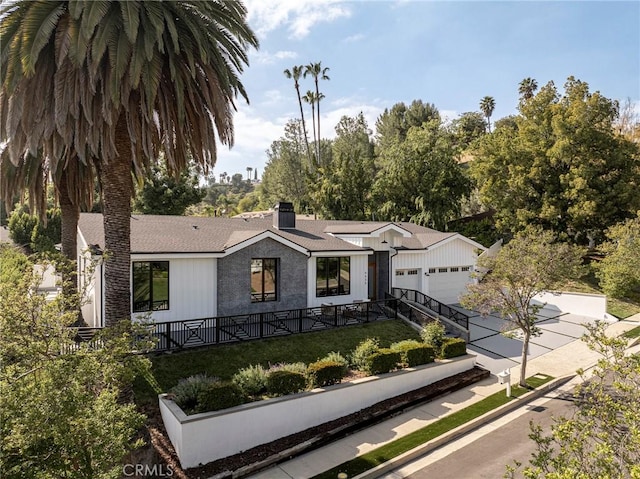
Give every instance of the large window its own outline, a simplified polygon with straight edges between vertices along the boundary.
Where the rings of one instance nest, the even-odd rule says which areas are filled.
[[[169,310],[169,262],[166,261],[162,262],[133,262],[133,312],[141,312],[165,310]]]
[[[251,302],[257,302],[277,301],[277,259],[273,258],[265,258],[263,259],[251,259]]]
[[[316,261],[316,297],[328,296],[345,295],[350,294],[350,257],[319,257]]]

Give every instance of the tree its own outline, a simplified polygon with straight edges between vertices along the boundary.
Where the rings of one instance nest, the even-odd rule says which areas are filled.
[[[511,329],[519,329],[522,333],[522,354],[519,385],[526,387],[527,354],[531,337],[539,333],[536,323],[536,314],[544,307],[544,303],[534,300],[537,295],[550,289],[562,279],[575,279],[583,274],[582,265],[583,249],[556,241],[553,232],[532,228],[520,233],[493,256],[481,255],[478,260],[477,266],[479,270],[488,272],[477,283],[468,285],[468,291],[461,299],[461,303],[464,307],[479,311],[483,317],[496,312],[506,321],[506,326]]]
[[[336,137],[332,144],[332,153],[330,161],[325,162],[324,166],[319,169],[318,180],[309,184],[313,203],[316,207],[316,211],[325,219],[339,219],[362,220],[369,218],[370,192],[375,175],[374,154],[373,144],[370,138],[370,131],[362,113],[355,117],[343,116],[336,127]]]
[[[376,122],[376,133],[375,138],[377,146],[381,150],[394,143],[405,141],[408,132],[411,127],[420,127],[425,123],[435,120],[440,121],[440,115],[438,110],[433,103],[425,103],[421,100],[414,100],[408,107],[402,102],[397,103],[390,109],[385,109]]]
[[[607,241],[599,247],[605,255],[604,259],[596,265],[596,275],[599,279],[600,285],[604,293],[613,297],[627,297],[634,292],[640,292],[640,211],[638,216],[623,223],[610,227],[606,234]]]
[[[294,87],[296,91],[300,112],[302,124],[303,134],[305,141],[306,148],[309,161],[311,161],[311,155],[308,142],[308,138],[307,134],[306,125],[302,103],[302,97],[300,93],[300,89],[299,80],[303,75],[303,71],[305,67],[302,64],[297,66],[293,66],[291,70],[287,69],[284,70],[284,75],[288,78],[294,80]],[[315,134],[315,126],[314,128],[314,136]]]
[[[319,145],[319,138],[317,134],[315,114],[316,103],[319,102],[317,96],[314,92],[309,90],[302,98],[305,102],[311,105],[312,113],[313,127],[313,131],[315,154],[315,160],[312,164],[319,166],[320,162]]]
[[[465,112],[452,122],[451,127],[450,127],[455,139],[457,146],[464,150],[470,146],[472,142],[485,135],[487,130],[487,122],[479,112]]]
[[[199,186],[199,178],[194,168],[180,172],[178,176],[171,174],[164,168],[160,166],[153,166],[151,175],[145,178],[144,182],[137,192],[133,205],[133,210],[138,213],[145,214],[170,215],[183,215],[188,207],[201,201],[206,193]]]
[[[319,91],[319,80],[330,80],[329,76],[325,73],[329,71],[328,67],[323,68],[320,61],[316,63],[309,63],[305,68],[304,75],[305,79],[309,75],[313,77],[315,85],[315,102],[317,106],[317,137],[318,143],[316,143],[317,162],[321,164],[320,152],[321,154],[319,142],[321,138],[320,123],[320,102],[325,96]]]
[[[248,99],[239,76],[248,61],[247,48],[258,46],[258,41],[246,22],[246,10],[240,2],[226,1],[199,2],[197,6],[181,3],[129,1],[68,1],[36,2],[23,1],[7,4],[0,14],[3,19],[0,35],[0,143],[6,143],[13,163],[27,150],[33,155],[41,147],[45,156],[61,162],[78,161],[85,164],[95,159],[102,195],[105,229],[105,248],[109,253],[109,260],[105,262],[105,318],[108,325],[130,315],[130,219],[133,188],[131,172],[141,177],[162,148],[169,172],[185,170],[191,157],[206,170],[216,162],[217,139],[224,144],[233,145],[232,117],[237,95]]]
[[[251,167],[246,167],[247,175],[247,182],[251,182],[251,173],[253,170],[253,168]]]
[[[137,412],[134,405],[123,400],[122,391],[129,387],[135,374],[147,370],[150,364],[143,356],[131,354],[132,347],[148,348],[148,343],[135,340],[140,331],[123,324],[105,332],[103,338],[97,338],[101,348],[78,347],[74,352],[73,329],[67,327],[77,319],[75,309],[66,305],[67,298],[46,299],[46,295],[37,293],[38,277],[33,274],[33,264],[12,248],[2,244],[0,251],[0,324],[4,337],[0,345],[0,361],[2,365],[0,376],[0,437],[1,444],[0,467],[3,477],[30,477],[40,479],[59,477],[85,479],[120,477],[122,456],[141,443],[135,436],[145,417]]]
[[[490,119],[492,115],[495,108],[495,101],[493,97],[489,96],[486,96],[481,99],[479,107],[482,112],[487,119],[487,123],[488,131],[491,132],[491,123]]]
[[[457,160],[460,151],[455,147],[450,133],[435,119],[421,126],[410,128],[404,141],[397,140],[380,151],[380,164],[384,166],[378,171],[374,185],[374,203],[378,205],[376,209],[376,217],[395,221],[411,221],[438,229],[444,229],[447,222],[457,216],[460,210],[460,199],[469,192],[470,183],[463,174]]]
[[[637,165],[640,154],[640,146],[615,133],[614,123],[617,113],[617,103],[604,97],[598,92],[590,93],[586,83],[569,78],[565,86],[565,94],[560,96],[552,81],[543,87],[535,96],[519,106],[520,113],[515,119],[515,128],[500,128],[479,140],[474,152],[475,160],[470,166],[470,170],[479,187],[483,203],[495,209],[499,228],[505,228],[515,232],[531,224],[537,224],[579,243],[594,245],[602,239],[604,231],[610,226],[633,216],[640,208],[640,196],[636,193],[640,180],[640,170]]]
[[[534,95],[538,87],[537,80],[527,77],[520,82],[518,91],[521,97],[521,101],[523,100],[525,101],[531,99]]]
[[[523,477],[530,479],[552,479],[635,478],[640,477],[640,417],[640,355],[625,355],[626,338],[606,337],[604,322],[586,326],[590,332],[582,338],[591,349],[601,353],[602,357],[590,375],[579,370],[580,377],[585,381],[575,389],[574,396],[575,409],[569,417],[556,417],[549,433],[545,433],[540,426],[532,423],[530,437],[535,442],[536,448],[530,463],[521,470],[522,464],[516,462],[515,467],[507,466],[507,477],[515,478],[517,473],[521,472]]]

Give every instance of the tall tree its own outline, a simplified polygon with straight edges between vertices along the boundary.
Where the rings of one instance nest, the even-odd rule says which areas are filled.
[[[388,146],[405,140],[408,132],[411,127],[420,127],[425,123],[435,120],[440,121],[440,115],[438,110],[433,103],[425,103],[421,100],[414,100],[408,107],[402,102],[396,103],[389,109],[385,109],[376,121],[376,132],[375,137],[376,145],[380,151]]]
[[[639,145],[632,142],[617,133],[615,126],[617,103],[603,96],[598,92],[590,93],[587,84],[570,77],[565,86],[565,91],[562,96],[551,82],[543,87],[534,97],[519,106],[520,113],[515,119],[516,128],[501,128],[480,140],[471,170],[480,188],[482,202],[496,209],[498,223],[513,231],[521,230],[529,224],[536,224],[581,243],[593,245],[602,239],[604,231],[610,226],[633,216],[640,208],[640,197],[637,193],[637,187],[640,183],[640,170],[637,166],[640,155]]]
[[[495,312],[506,320],[507,330],[518,329],[523,333],[519,385],[526,387],[526,371],[530,338],[539,333],[536,323],[538,313],[545,305],[535,300],[537,295],[550,289],[560,280],[569,278],[574,279],[582,275],[582,260],[583,250],[565,243],[556,242],[553,233],[539,229],[531,229],[520,233],[494,255],[482,255],[478,260],[478,268],[489,272],[476,283],[468,285],[468,293],[461,298],[461,303],[465,307],[479,311],[483,317]]]
[[[489,96],[486,96],[481,99],[479,107],[482,112],[487,120],[488,131],[491,132],[491,123],[490,119],[492,115],[495,108],[495,101],[493,97]]]
[[[531,99],[534,95],[538,87],[537,81],[533,78],[527,77],[520,82],[518,91],[520,95],[522,100],[527,100]]]
[[[284,70],[284,75],[288,78],[294,80],[294,87],[296,91],[300,112],[302,124],[303,133],[304,135],[306,148],[309,159],[311,162],[311,155],[308,141],[306,125],[302,103],[303,99],[300,93],[300,89],[299,80],[303,76],[305,67],[302,65],[292,66],[291,70],[287,69]],[[315,133],[315,127],[314,129],[314,135]]]
[[[319,91],[319,80],[328,80],[330,79],[327,73],[330,69],[327,67],[323,68],[320,61],[316,63],[309,63],[305,68],[304,75],[305,79],[309,75],[313,77],[315,85],[315,95],[317,122],[317,135],[318,143],[316,144],[317,162],[321,163],[320,153],[321,155],[320,146],[321,133],[320,128],[320,102],[325,96]]]
[[[377,206],[376,217],[392,220],[411,221],[438,229],[444,229],[448,221],[458,216],[460,209],[460,201],[468,192],[470,184],[462,172],[458,163],[459,149],[455,147],[449,131],[437,120],[433,120],[418,127],[410,128],[404,141],[396,140],[381,151],[380,163],[384,166],[379,170],[375,180],[373,193]]]
[[[191,156],[206,169],[214,164],[217,150],[216,137],[223,144],[233,145],[233,112],[237,95],[248,99],[239,76],[248,61],[247,48],[258,46],[258,41],[246,22],[246,10],[240,2],[221,0],[194,4],[132,1],[85,1],[12,2],[2,9],[0,72],[0,142],[6,142],[13,163],[26,151],[34,152],[42,146],[45,156],[62,162],[100,160],[96,165],[102,193],[106,248],[110,258],[105,263],[105,317],[108,325],[130,316],[130,219],[133,188],[131,172],[142,175],[161,148],[164,152],[168,169],[172,172],[185,169]]]
[[[184,170],[177,175],[168,173],[164,167],[156,165],[152,167],[151,175],[146,177],[143,184],[137,190],[133,205],[134,212],[144,214],[171,215],[183,215],[188,207],[201,201],[205,193],[199,186],[199,178],[194,168]]]
[[[487,130],[487,124],[481,113],[475,112],[466,112],[463,113],[451,123],[450,127],[456,142],[460,148],[464,149],[468,148],[471,143],[485,134]]]
[[[319,165],[320,161],[318,149],[319,145],[319,137],[317,136],[316,123],[315,111],[316,105],[316,95],[313,91],[309,90],[302,98],[306,103],[310,104],[312,110],[313,132],[315,156],[315,161],[314,159],[312,164]]]

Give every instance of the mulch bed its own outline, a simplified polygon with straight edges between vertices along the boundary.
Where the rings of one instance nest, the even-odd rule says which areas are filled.
[[[180,468],[178,458],[167,436],[158,413],[150,420],[148,428],[151,442],[157,455],[158,462],[163,463],[172,469],[174,478],[181,479],[231,478],[240,478],[291,458],[399,414],[409,409],[489,377],[489,371],[476,367],[468,371],[444,379],[424,387],[381,402],[349,415],[251,449],[235,455],[209,463],[200,467],[184,470]]]

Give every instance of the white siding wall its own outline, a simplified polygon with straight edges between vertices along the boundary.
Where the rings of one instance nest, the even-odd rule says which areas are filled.
[[[352,303],[356,300],[366,300],[368,296],[367,278],[368,262],[368,255],[354,255],[350,257],[350,294],[334,296],[316,297],[316,256],[310,257],[308,261],[308,307],[316,307],[329,303],[336,304],[345,304]],[[339,256],[337,255],[326,255],[328,256]]]
[[[151,319],[156,322],[160,322],[215,317],[217,313],[217,283],[216,278],[217,260],[213,258],[198,258],[182,259],[160,257],[156,258],[145,258],[144,261],[169,261],[169,311],[156,311],[151,314]],[[137,313],[131,316],[135,318],[145,313]]]
[[[81,310],[83,318],[89,327],[102,327],[102,307],[103,303],[101,294],[102,290],[102,268],[97,258],[94,260],[88,250],[88,246],[81,234],[77,234],[77,250],[79,282],[79,286],[80,290],[84,289],[84,296]],[[89,273],[93,267],[92,275]]]

